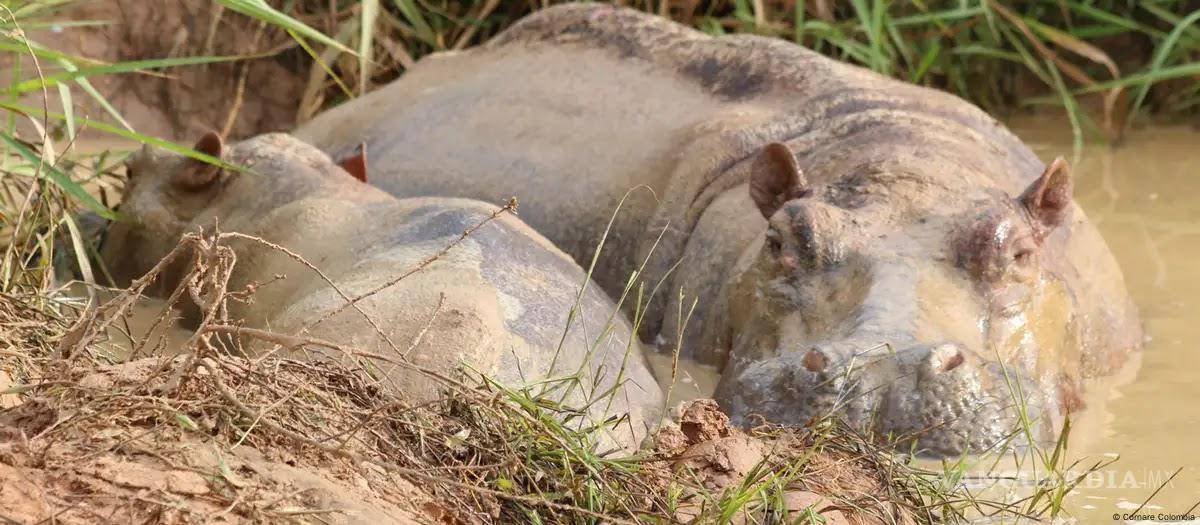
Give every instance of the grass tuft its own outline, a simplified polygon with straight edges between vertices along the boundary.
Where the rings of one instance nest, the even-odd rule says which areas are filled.
[[[1078,130],[1093,130],[1096,137],[1116,140],[1133,119],[1155,113],[1163,115],[1183,114],[1200,104],[1200,30],[1194,5],[1186,1],[1130,2],[1107,0],[1096,2],[1034,0],[997,2],[993,0],[898,2],[855,0],[848,2],[773,0],[717,0],[713,1],[633,0],[625,5],[671,18],[711,34],[752,33],[790,40],[840,60],[861,65],[879,73],[955,93],[994,112],[1035,105],[1057,105],[1072,115]],[[329,50],[357,49],[357,59],[338,61],[324,55],[326,102],[334,105],[352,90],[360,94],[396,78],[418,58],[434,52],[461,49],[487,40],[527,14],[557,2],[502,2],[495,0],[386,1],[340,1],[332,12],[327,2],[296,2],[290,10],[293,18],[324,21],[318,28],[336,37]],[[261,19],[277,24],[275,15]],[[360,30],[344,31],[348,23]]]

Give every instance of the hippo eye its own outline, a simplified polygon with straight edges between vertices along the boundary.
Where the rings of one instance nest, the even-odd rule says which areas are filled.
[[[773,228],[769,228],[766,234],[765,243],[772,255],[776,256],[780,255],[782,248],[782,243],[780,234]]]
[[[1018,221],[1003,213],[992,211],[981,215],[965,236],[958,239],[958,244],[955,248],[960,266],[966,269],[983,281],[993,283],[1007,282],[1011,277],[1022,281],[1033,274],[1039,246],[1029,231]]]
[[[1015,262],[1019,265],[1023,266],[1027,266],[1032,259],[1034,253],[1032,249],[1020,249],[1014,254],[1013,258]]]
[[[1031,236],[1018,234],[1010,240],[1010,246],[1008,250],[1011,254],[1013,263],[1018,267],[1025,268],[1031,265],[1035,258],[1038,246]]]

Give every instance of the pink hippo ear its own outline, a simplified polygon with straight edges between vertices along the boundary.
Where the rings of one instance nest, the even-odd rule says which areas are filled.
[[[797,164],[794,155],[788,147],[780,143],[771,143],[764,147],[754,164],[749,184],[750,195],[764,217],[768,219],[788,201],[809,195],[811,191],[807,180]]]
[[[1039,178],[1032,183],[1017,199],[1032,217],[1036,236],[1039,241],[1056,228],[1065,222],[1071,206],[1073,184],[1069,174],[1069,167],[1064,158],[1060,156],[1050,163]]]
[[[173,183],[178,187],[193,191],[203,189],[216,181],[221,171],[220,167],[206,162],[194,159],[188,159],[173,179]],[[208,132],[191,148],[197,152],[220,159],[223,151],[223,143],[221,137],[216,132]]]
[[[363,183],[367,183],[367,150],[366,143],[360,143],[356,153],[337,162],[338,166],[347,172],[356,179]]]

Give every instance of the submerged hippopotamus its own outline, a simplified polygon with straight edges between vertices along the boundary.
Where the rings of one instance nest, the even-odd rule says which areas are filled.
[[[233,240],[238,259],[229,287],[230,291],[283,274],[287,278],[258,287],[250,302],[230,302],[231,317],[245,320],[245,326],[294,335],[308,329],[308,335],[392,359],[367,363],[383,384],[418,402],[436,396],[439,383],[425,373],[393,364],[399,358],[446,375],[462,363],[512,388],[527,385],[572,408],[586,407],[591,417],[566,416],[578,424],[609,426],[609,437],[624,447],[636,445],[657,419],[663,400],[631,329],[610,299],[595,286],[585,287],[588,278],[576,263],[515,217],[505,214],[477,229],[427,266],[357,304],[394,343],[389,344],[324,278],[351,298],[365,294],[424,264],[467,230],[497,211],[497,207],[470,200],[447,198],[398,199],[354,179],[317,149],[284,134],[268,134],[225,147],[215,135],[206,136],[194,148],[247,170],[224,170],[182,156],[146,147],[127,162],[129,182],[119,210],[128,219],[111,225],[100,253],[122,286],[150,269],[189,232],[219,224],[220,230],[248,234],[288,248],[322,270],[323,278],[285,252],[255,241]],[[181,277],[178,267],[167,273],[162,291],[173,289]],[[628,413],[629,419],[612,426],[607,416]]]
[[[629,8],[578,4],[553,7],[530,16],[478,49],[429,56],[389,86],[320,115],[295,133],[334,155],[347,155],[363,144],[382,165],[370,182],[397,196],[442,195],[496,200],[516,193],[526,221],[579,261],[588,261],[606,235],[594,277],[611,295],[640,284],[643,295],[660,292],[648,305],[628,305],[641,319],[644,339],[681,343],[683,355],[725,366],[716,398],[738,423],[757,414],[775,422],[801,424],[832,409],[881,434],[916,437],[922,450],[948,454],[990,447],[1011,432],[1023,404],[1037,438],[1050,438],[1058,415],[1078,407],[1081,379],[1114,370],[1142,340],[1139,322],[1115,261],[1092,225],[1071,199],[1071,177],[1064,161],[1045,165],[1017,138],[978,108],[952,95],[903,83],[831,60],[785,41],[749,35],[713,37]]]

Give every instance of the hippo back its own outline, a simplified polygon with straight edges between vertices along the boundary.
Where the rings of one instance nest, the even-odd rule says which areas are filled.
[[[662,395],[647,366],[631,327],[605,293],[592,283],[576,263],[514,216],[503,214],[488,222],[498,207],[465,199],[419,198],[349,211],[341,202],[311,200],[277,214],[269,222],[296,225],[325,224],[321,237],[348,240],[353,247],[347,257],[326,253],[322,267],[342,292],[356,297],[405,275],[403,279],[362,301],[359,306],[392,340],[383,342],[363,315],[350,308],[316,324],[341,302],[338,292],[317,279],[277,301],[282,307],[265,323],[289,332],[311,327],[311,334],[359,347],[386,349],[393,344],[417,366],[449,374],[458,367],[490,377],[506,387],[528,387],[570,407],[589,407],[594,425],[614,414],[628,414],[631,422],[613,431],[621,444],[638,443],[660,412]],[[378,363],[386,372],[384,381],[418,400],[435,398],[439,384],[424,373]],[[294,263],[278,258],[279,268],[256,263],[257,274],[299,272]],[[386,228],[362,229],[364,220],[391,226]],[[472,233],[447,250],[468,229]]]
[[[832,184],[874,166],[899,162],[926,179],[936,179],[947,188],[992,184],[1014,194],[1040,172],[1040,162],[1020,141],[984,112],[952,95],[904,83],[836,61],[782,40],[746,35],[714,37],[635,10],[602,5],[572,4],[551,7],[527,17],[479,49],[430,55],[394,83],[328,111],[296,130],[298,136],[337,156],[366,143],[374,165],[370,182],[397,196],[460,196],[495,202],[515,195],[522,201],[522,218],[578,261],[589,262],[603,236],[608,235],[594,277],[609,294],[617,294],[652,248],[659,254],[642,274],[652,287],[682,253],[689,234],[718,195],[747,182],[748,172],[737,168],[766,142],[786,141],[813,184]],[[622,210],[609,227],[609,218],[618,206]]]

